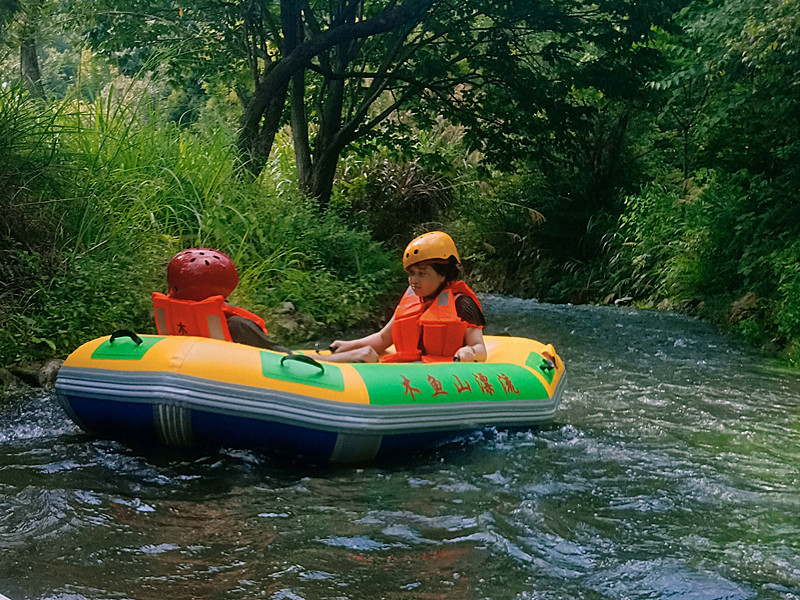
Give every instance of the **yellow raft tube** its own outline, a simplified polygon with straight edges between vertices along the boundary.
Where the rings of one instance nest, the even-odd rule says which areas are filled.
[[[553,419],[559,403],[566,367],[553,348],[527,338],[484,336],[489,359],[483,363],[407,363],[373,364],[329,363],[314,360],[312,352],[286,354],[219,340],[196,337],[141,335],[120,332],[84,344],[67,358],[57,377],[56,393],[64,409],[81,428],[93,434],[143,444],[156,443],[181,446],[202,445],[272,449],[317,460],[340,462],[363,461],[415,451],[483,426],[528,427]]]

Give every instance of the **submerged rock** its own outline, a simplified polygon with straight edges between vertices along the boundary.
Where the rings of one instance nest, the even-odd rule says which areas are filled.
[[[634,303],[634,298],[630,296],[626,296],[624,297],[618,298],[614,301],[614,305],[619,307],[620,305],[625,307],[630,306]]]
[[[59,370],[63,364],[63,359],[51,359],[53,360],[46,361],[44,365],[40,368],[37,376],[40,387],[50,388],[54,387]]]
[[[613,293],[610,293],[606,296],[605,297],[603,301],[604,304],[609,305],[613,304],[617,300],[618,296],[616,293],[612,292]]]
[[[0,388],[6,390],[13,389],[22,385],[21,380],[17,377],[8,369],[4,368],[0,368]]]
[[[44,361],[36,361],[12,365],[7,369],[0,370],[0,381],[6,386],[6,378],[10,377],[8,386],[16,385],[16,382],[34,387],[52,388],[54,386],[58,372],[64,361],[60,359],[53,359]],[[8,375],[3,375],[1,371],[5,371]]]

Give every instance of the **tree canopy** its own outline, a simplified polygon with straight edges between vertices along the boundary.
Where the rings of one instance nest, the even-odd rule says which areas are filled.
[[[514,0],[505,2],[430,0],[345,0],[329,3],[293,0],[213,2],[178,9],[171,3],[127,0],[84,5],[87,38],[98,48],[116,57],[123,66],[139,66],[158,43],[173,48],[169,70],[177,85],[184,85],[192,77],[221,80],[236,90],[243,107],[239,143],[240,152],[251,173],[259,174],[271,150],[276,132],[285,122],[291,123],[300,189],[327,205],[339,159],[350,143],[370,134],[401,110],[411,111],[420,122],[442,113],[473,130],[472,140],[500,162],[525,151],[521,147],[556,123],[569,119],[573,125],[585,117],[586,106],[574,101],[569,90],[592,87],[612,96],[634,96],[644,67],[653,23],[667,21],[674,7],[666,1],[643,10],[623,0],[611,0],[600,5],[577,2]]]

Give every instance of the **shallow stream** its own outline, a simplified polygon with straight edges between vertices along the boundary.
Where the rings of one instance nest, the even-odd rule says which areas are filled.
[[[261,598],[298,600],[457,599],[685,599],[696,600],[800,599],[800,376],[771,363],[693,319],[667,313],[596,307],[557,306],[491,295],[484,298],[489,333],[514,333],[553,343],[568,366],[563,403],[554,423],[538,430],[517,432],[486,430],[427,454],[391,464],[331,467],[289,462],[257,452],[224,450],[196,453],[142,455],[117,443],[88,437],[70,422],[51,393],[23,396],[0,408],[0,593],[12,599],[134,599]]]

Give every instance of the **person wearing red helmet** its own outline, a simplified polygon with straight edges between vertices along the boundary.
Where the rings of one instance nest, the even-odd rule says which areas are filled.
[[[167,296],[154,292],[154,299],[159,298],[176,301],[182,311],[216,297],[218,302],[225,301],[221,307],[232,342],[288,353],[289,349],[278,344],[268,336],[265,320],[256,314],[231,304],[226,300],[239,283],[238,272],[232,260],[223,252],[209,248],[191,248],[180,252],[171,259],[167,269],[167,279],[169,290]],[[331,362],[372,362],[371,353],[365,349],[359,349],[337,355],[320,356],[317,358]],[[157,315],[157,324],[160,331],[163,324],[159,324]]]
[[[171,259],[167,269],[168,296],[183,300],[200,301],[215,295],[221,295],[226,298],[231,294],[238,284],[239,280],[238,272],[232,260],[225,253],[209,248],[191,248],[180,252]]]
[[[167,269],[167,281],[169,289],[167,296],[154,292],[154,301],[162,305],[167,301],[175,313],[187,323],[192,321],[187,312],[195,314],[202,309],[215,311],[215,308],[206,308],[206,304],[216,298],[215,306],[220,307],[225,319],[230,340],[236,342],[268,349],[281,350],[282,348],[270,338],[263,319],[257,315],[227,302],[228,297],[238,285],[239,279],[238,272],[232,260],[223,252],[210,248],[190,248],[177,253],[171,260]],[[165,327],[165,323],[158,323],[158,317],[163,318],[156,309],[157,323],[160,332]],[[213,337],[224,337],[224,329],[221,336],[219,331]],[[199,335],[206,334],[201,330],[192,332]]]
[[[478,299],[472,290],[460,278],[460,258],[452,238],[444,232],[434,231],[417,237],[408,244],[403,254],[403,265],[408,275],[409,287],[399,303],[390,321],[378,332],[356,340],[346,341],[337,340],[330,346],[334,355],[362,348],[373,350],[375,360],[393,343],[396,351],[380,357],[382,362],[443,362],[448,361],[481,362],[487,358],[482,332],[485,322]]]

